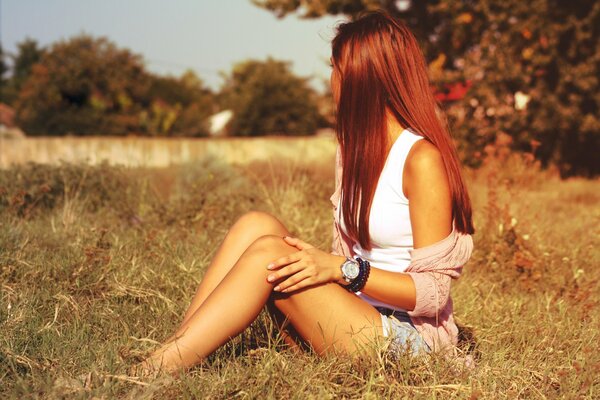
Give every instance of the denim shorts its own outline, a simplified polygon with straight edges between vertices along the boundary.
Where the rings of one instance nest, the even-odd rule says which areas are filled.
[[[415,355],[422,352],[428,353],[432,351],[413,324],[409,315],[405,312],[380,307],[376,307],[381,316],[384,336],[391,339],[390,347],[388,349],[397,354],[408,353]]]

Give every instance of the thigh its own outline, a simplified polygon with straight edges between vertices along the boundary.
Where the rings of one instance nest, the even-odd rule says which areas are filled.
[[[276,293],[272,294],[275,306],[288,318],[295,329],[303,339],[307,341],[318,354],[335,353],[341,353],[352,354],[356,352],[370,352],[384,340],[382,322],[380,314],[375,308],[355,295],[335,283],[328,283],[299,290],[288,294]]]
[[[193,314],[208,297],[223,279],[239,259],[242,254],[253,244],[260,238],[269,235],[274,235],[279,237],[290,234],[286,228],[277,218],[270,214],[258,211],[249,211],[244,214],[232,225],[205,272],[193,298],[184,316],[182,326]]]

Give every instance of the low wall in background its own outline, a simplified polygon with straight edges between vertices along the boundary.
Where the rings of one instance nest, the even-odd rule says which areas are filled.
[[[0,168],[7,168],[12,165],[30,162],[53,164],[61,162],[98,164],[105,161],[112,165],[160,167],[191,162],[208,157],[216,157],[227,163],[242,164],[257,160],[266,160],[278,157],[306,162],[315,162],[325,159],[331,159],[335,152],[335,138],[331,136],[289,137],[276,137],[270,136],[254,138],[182,138],[102,137],[41,137],[18,139],[0,138]]]

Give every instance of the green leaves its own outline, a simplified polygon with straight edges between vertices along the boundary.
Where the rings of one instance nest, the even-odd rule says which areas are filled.
[[[295,76],[290,72],[288,63],[269,58],[265,61],[249,60],[235,65],[222,90],[221,96],[223,108],[232,110],[234,115],[230,128],[230,134],[244,136],[255,136],[267,134],[278,134],[289,135],[312,134],[318,126],[320,120],[314,91],[307,85],[307,79]]]
[[[16,57],[12,81],[18,96],[14,104],[17,112],[17,123],[30,135],[124,135],[132,133],[169,136],[180,134],[199,136],[207,134],[206,119],[215,111],[212,94],[195,74],[189,70],[179,78],[155,76],[146,71],[141,57],[127,49],[121,49],[106,38],[96,38],[86,35],[79,35],[68,40],[55,43],[49,49],[39,50],[33,40],[20,45],[20,54]]]
[[[600,165],[597,161],[597,150],[600,146],[600,99],[598,87],[600,72],[600,48],[598,44],[600,21],[600,3],[587,0],[560,1],[544,0],[519,1],[513,0],[460,1],[442,0],[407,0],[403,2],[378,0],[253,0],[254,4],[272,11],[279,17],[295,12],[302,17],[343,14],[355,19],[359,13],[376,7],[384,9],[405,21],[420,41],[432,70],[431,78],[441,87],[448,83],[473,81],[472,88],[463,99],[445,105],[463,160],[474,167],[481,163],[479,155],[486,145],[494,144],[498,134],[507,133],[513,138],[512,150],[529,151],[532,138],[542,144],[536,154],[545,165],[553,164],[558,166],[563,176],[578,174],[592,176],[600,174]],[[530,97],[527,108],[515,110],[515,93]]]

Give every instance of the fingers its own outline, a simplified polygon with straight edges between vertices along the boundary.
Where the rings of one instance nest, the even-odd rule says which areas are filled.
[[[270,263],[267,267],[267,269],[271,270],[275,270],[287,265],[300,261],[302,257],[302,253],[301,252],[297,252],[285,256],[278,259]]]
[[[267,280],[268,282],[272,283],[280,279],[282,279],[294,274],[298,273],[300,271],[305,269],[307,267],[302,263],[294,263],[282,268],[279,270],[268,275]]]
[[[312,248],[313,246],[297,238],[286,236],[282,238],[284,239],[284,241],[292,246],[296,247],[301,250]]]
[[[308,286],[314,283],[314,278],[308,274],[303,272],[299,272],[277,285],[273,290],[285,293],[291,292]]]
[[[313,259],[315,250],[313,246],[297,238],[287,236],[283,238],[286,243],[299,249],[300,251],[282,257],[270,263],[266,268],[275,271],[267,276],[267,282],[272,283],[283,280],[277,283],[273,290],[281,292],[288,292],[300,289],[313,284],[317,282],[317,275],[320,275],[317,270],[315,260]]]

